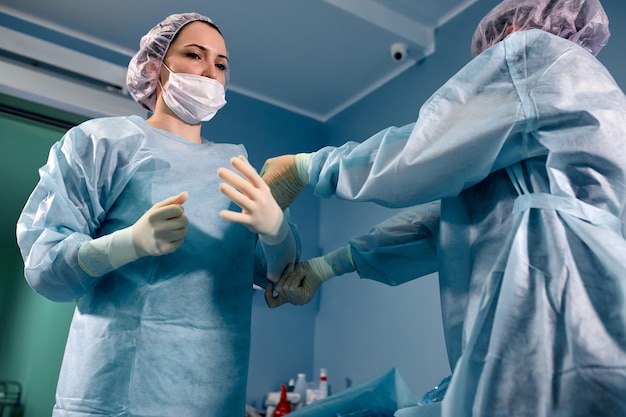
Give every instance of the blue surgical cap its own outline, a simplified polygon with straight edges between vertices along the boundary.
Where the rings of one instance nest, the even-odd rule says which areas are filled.
[[[197,13],[183,13],[170,15],[151,29],[148,33],[141,38],[139,51],[133,57],[128,66],[126,81],[127,89],[134,100],[150,111],[154,111],[156,103],[156,89],[159,77],[161,65],[169,47],[176,35],[186,24],[196,21],[204,21],[215,26],[211,19]],[[225,77],[228,79],[228,72]]]
[[[507,28],[513,25],[519,30],[540,29],[578,44],[595,56],[607,42],[610,35],[608,24],[608,18],[598,0],[504,0],[486,15],[479,24],[472,39],[472,55],[475,56],[502,40],[508,35]]]

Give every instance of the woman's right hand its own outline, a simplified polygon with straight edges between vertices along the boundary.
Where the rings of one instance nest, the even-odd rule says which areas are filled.
[[[188,192],[183,192],[176,196],[170,197],[152,206],[132,227],[132,240],[138,256],[141,257],[149,255],[158,256],[167,254],[173,252],[181,246],[187,231],[188,220],[185,214],[182,206],[188,197]]]

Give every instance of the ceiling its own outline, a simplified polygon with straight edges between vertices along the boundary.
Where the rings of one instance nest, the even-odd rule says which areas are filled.
[[[144,0],[79,1],[73,0],[0,0],[0,14],[29,23],[21,26],[28,31],[40,27],[62,34],[61,42],[71,45],[73,37],[94,46],[89,54],[104,56],[106,51],[113,52],[123,68],[136,50],[141,36],[168,14],[189,11],[195,11],[210,17],[221,29],[226,39],[231,61],[230,90],[324,122],[437,50],[434,35],[437,28],[478,0],[239,0],[215,1],[179,0],[175,2]],[[392,44],[405,44],[407,53],[401,60],[393,60],[391,51]]]

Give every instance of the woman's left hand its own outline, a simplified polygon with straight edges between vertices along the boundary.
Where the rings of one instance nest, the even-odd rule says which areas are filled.
[[[222,218],[234,222],[244,224],[252,231],[265,236],[272,237],[279,233],[284,220],[283,212],[275,200],[268,186],[257,172],[242,155],[231,159],[231,165],[244,176],[242,177],[226,167],[218,169],[218,176],[226,182],[219,185],[220,191],[241,208],[242,212],[236,212],[229,210],[222,210],[220,214]]]

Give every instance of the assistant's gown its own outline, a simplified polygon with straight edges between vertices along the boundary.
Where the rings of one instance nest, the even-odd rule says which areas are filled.
[[[600,61],[576,44],[540,30],[517,31],[476,57],[440,88],[422,107],[416,123],[385,129],[362,143],[350,142],[338,147],[328,147],[309,155],[308,173],[317,195],[362,201],[372,201],[391,207],[407,207],[441,199],[440,219],[436,235],[425,234],[436,246],[422,245],[414,262],[421,264],[423,274],[438,270],[445,337],[453,377],[441,407],[444,417],[477,416],[593,416],[626,415],[626,227],[626,97]],[[386,265],[378,256],[368,268],[370,277],[392,284],[397,255]],[[351,242],[357,268],[364,258]],[[397,284],[412,276],[399,272]]]

